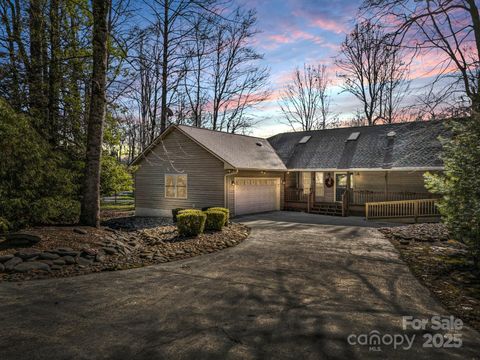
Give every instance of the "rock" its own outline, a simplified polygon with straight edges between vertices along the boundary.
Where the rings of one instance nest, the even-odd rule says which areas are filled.
[[[7,271],[13,271],[13,270],[15,267],[17,265],[23,262],[23,261],[21,258],[17,257],[13,257],[13,258],[9,260],[4,264],[6,272]]]
[[[105,255],[103,254],[97,254],[95,258],[95,261],[98,262],[103,263],[106,259]]]
[[[72,230],[76,233],[84,235],[88,234],[89,233],[85,230],[80,228],[75,228]]]
[[[53,264],[56,265],[65,265],[66,263],[66,261],[62,258],[58,258],[60,259],[53,260]]]
[[[59,258],[61,256],[55,253],[45,252],[44,252],[39,255],[40,259],[49,260],[54,260]]]
[[[68,255],[66,256],[62,256],[64,257],[60,258],[64,260],[66,264],[71,265],[71,264],[75,264],[75,261],[74,257]]]
[[[17,272],[22,272],[20,273],[31,271],[48,271],[51,269],[48,265],[43,262],[22,262],[15,266],[14,271]]]
[[[83,265],[83,266],[92,264],[92,260],[87,259],[82,257],[77,257],[76,259],[76,263],[79,265]]]
[[[75,257],[80,254],[79,253],[79,252],[74,250],[70,248],[59,248],[53,251],[54,252],[61,256],[70,256]]]
[[[0,272],[3,272],[5,270],[5,266],[1,263],[0,264]]]
[[[98,252],[97,249],[89,248],[83,248],[82,250],[82,254],[80,255],[84,255],[95,256],[97,253]]]
[[[115,248],[109,247],[103,247],[102,250],[104,250],[106,254],[111,255],[113,255],[117,253],[117,250]]]
[[[13,258],[15,256],[11,254],[6,254],[8,255],[4,255],[0,256],[0,263],[4,263]]]
[[[399,244],[405,245],[409,245],[410,241],[405,239],[401,239],[399,242],[401,243]]]
[[[39,262],[42,262],[50,266],[53,266],[53,261],[51,260],[39,260]]]
[[[62,268],[61,266],[57,265],[53,265],[49,268],[52,270],[61,270]]]
[[[39,236],[27,233],[23,233],[17,232],[19,233],[13,233],[9,234],[6,236],[6,240],[1,243],[5,246],[10,247],[27,247],[36,244],[42,240]]]
[[[18,252],[14,255],[21,258],[25,260],[26,259],[35,258],[33,257],[38,257],[41,253],[40,251],[35,249],[28,248],[26,249],[22,249],[18,251],[16,251]]]

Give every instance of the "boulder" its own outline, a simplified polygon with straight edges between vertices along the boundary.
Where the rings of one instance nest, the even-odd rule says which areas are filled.
[[[60,259],[53,260],[53,264],[56,265],[65,265],[66,263],[66,261],[62,258],[58,258]]]
[[[0,272],[4,272],[5,268],[5,267],[1,262],[0,264]]]
[[[79,265],[83,265],[83,266],[87,265],[91,265],[93,261],[82,257],[77,257],[76,259],[76,263]]]
[[[66,255],[68,256],[63,256],[62,258],[65,262],[65,263],[69,265],[74,264],[75,264],[75,260],[74,257],[70,256]]]
[[[46,264],[42,262],[22,262],[15,266],[14,271],[17,272],[22,272],[20,273],[31,271],[50,271],[50,267]]]
[[[36,249],[28,248],[26,249],[22,249],[18,251],[16,251],[18,252],[14,255],[21,258],[25,260],[28,259],[38,257],[41,253],[42,252]]]
[[[23,262],[23,261],[21,258],[17,257],[13,257],[13,258],[9,260],[5,263],[4,262],[5,270],[8,271],[13,271],[14,268],[19,264]]]
[[[89,233],[85,230],[80,228],[75,228],[72,230],[76,233],[84,235],[88,234]]]
[[[7,239],[1,243],[5,247],[26,247],[34,245],[41,241],[41,237],[32,234],[17,232],[19,233],[15,233],[7,234],[6,238]]]
[[[47,260],[54,260],[59,258],[61,256],[55,253],[45,252],[44,252],[39,255],[40,259]]]
[[[11,254],[6,254],[8,255],[4,255],[0,256],[0,263],[4,263],[13,258],[15,256]]]

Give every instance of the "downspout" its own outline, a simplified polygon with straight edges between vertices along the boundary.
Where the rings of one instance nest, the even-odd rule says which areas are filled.
[[[227,177],[229,176],[233,176],[237,174],[238,174],[239,170],[237,169],[235,169],[235,171],[230,173],[230,172],[224,175],[224,207],[228,209],[228,194],[229,184],[227,181]]]

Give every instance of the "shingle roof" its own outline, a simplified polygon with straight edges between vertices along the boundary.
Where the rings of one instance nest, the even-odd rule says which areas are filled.
[[[241,169],[270,170],[287,170],[284,164],[270,144],[267,139],[209,130],[200,128],[182,125],[177,125],[178,128],[217,156],[236,168]]]
[[[428,121],[348,128],[342,128],[277,134],[268,140],[288,169],[370,169],[411,168],[435,168],[444,166],[440,158],[441,146],[439,136],[448,136],[448,132],[444,126],[444,121]],[[357,140],[346,141],[352,132],[359,132],[360,134]],[[312,137],[304,144],[298,144],[299,140],[308,135]],[[388,137],[387,133],[394,131],[396,136]]]

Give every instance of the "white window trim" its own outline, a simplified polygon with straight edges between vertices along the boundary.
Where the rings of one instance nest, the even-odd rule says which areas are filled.
[[[187,199],[188,197],[188,175],[186,174],[164,174],[164,197],[170,199]],[[177,196],[177,178],[180,176],[185,176],[186,178],[185,197],[181,197]],[[167,176],[172,176],[175,180],[175,184],[174,188],[175,190],[175,196],[167,196],[167,182],[166,180]]]

